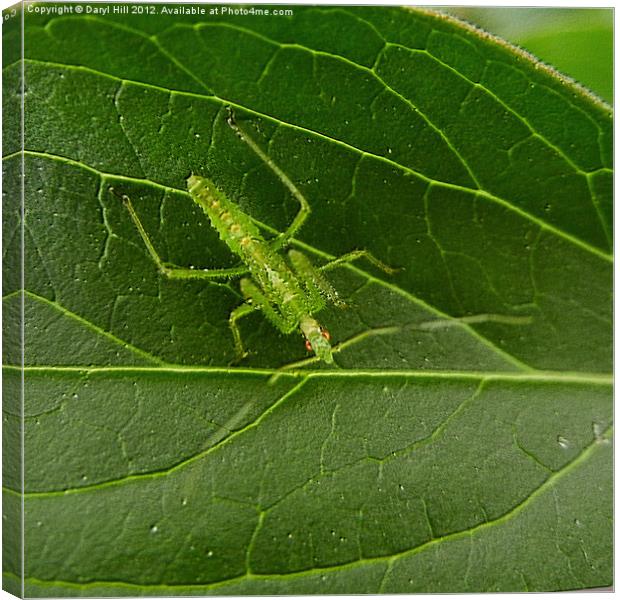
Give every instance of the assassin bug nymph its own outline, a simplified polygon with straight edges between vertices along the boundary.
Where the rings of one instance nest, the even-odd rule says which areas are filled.
[[[345,306],[336,291],[322,273],[362,257],[387,273],[396,272],[363,249],[352,251],[317,268],[302,252],[290,248],[284,257],[283,251],[303,224],[311,212],[309,203],[294,183],[280,168],[237,123],[231,108],[227,107],[227,123],[233,130],[276,175],[300,205],[298,213],[285,231],[271,239],[265,240],[254,222],[208,178],[193,174],[186,180],[191,199],[202,208],[220,237],[241,260],[242,265],[220,269],[191,269],[164,262],[157,253],[128,196],[110,188],[111,192],[122,199],[151,257],[162,275],[172,279],[197,279],[226,280],[242,276],[239,287],[246,301],[231,312],[229,320],[238,360],[246,356],[238,324],[239,319],[256,310],[261,310],[271,323],[283,333],[288,334],[299,328],[305,338],[307,350],[312,350],[319,359],[327,363],[333,363],[330,335],[313,316],[329,302],[337,306]]]

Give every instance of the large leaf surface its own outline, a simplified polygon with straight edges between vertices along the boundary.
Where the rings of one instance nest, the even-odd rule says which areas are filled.
[[[572,589],[610,584],[611,574],[611,159],[610,109],[511,47],[431,13],[396,8],[293,8],[294,16],[26,16],[25,90],[26,246],[25,502],[26,584],[28,595],[241,594]],[[265,235],[284,230],[299,208],[279,181],[225,123],[227,105],[308,198],[313,212],[294,242],[318,263],[360,247],[401,270],[392,277],[361,263],[329,274],[348,306],[319,314],[338,345],[333,369],[305,361],[269,382],[274,370],[307,358],[299,335],[281,336],[258,311],[241,325],[251,356],[236,367],[227,315],[242,301],[236,283],[174,282],[160,278],[125,210],[109,186],[129,194],[164,260],[202,267],[232,266],[236,262],[184,189],[190,172],[208,175],[264,228]],[[18,120],[9,116],[5,138],[5,189],[19,189]],[[5,198],[5,253],[15,262],[20,238],[17,195]],[[18,108],[21,63],[7,61],[4,96],[7,110]],[[21,298],[16,268],[6,270],[5,315],[19,316]],[[5,368],[5,385],[16,390],[4,419],[18,427],[20,370]],[[5,470],[5,513],[19,511],[19,473]],[[5,571],[19,573],[19,564],[8,557]],[[19,364],[18,351],[4,355],[10,366]]]

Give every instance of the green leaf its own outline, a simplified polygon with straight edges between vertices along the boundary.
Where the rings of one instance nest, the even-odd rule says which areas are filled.
[[[25,489],[21,497],[19,468],[5,467],[5,513],[17,522],[22,498],[25,504],[25,590],[29,596],[531,591],[600,587],[611,584],[611,471],[612,127],[610,107],[509,45],[433,12],[395,8],[281,7],[290,15],[209,15],[213,5],[170,5],[168,10],[202,8],[207,14],[166,15],[158,4],[158,14],[25,14],[26,56],[4,66],[5,138],[5,255],[5,340],[18,341],[23,301],[26,346],[24,375]],[[226,125],[228,107],[307,196],[313,211],[294,243],[318,264],[359,247],[401,270],[392,277],[362,262],[328,274],[348,306],[318,314],[337,347],[333,368],[308,360],[300,335],[281,335],[258,311],[241,323],[250,357],[235,367],[228,315],[242,300],[236,283],[174,282],[160,277],[122,203],[108,191],[111,186],[129,195],[163,260],[200,267],[227,267],[237,263],[185,189],[190,172],[208,175],[270,235],[287,227],[299,208],[279,180]],[[5,439],[16,456],[21,415],[21,354],[17,344],[5,350]],[[19,552],[5,552],[5,587],[18,590]],[[18,141],[21,66],[25,71],[25,138],[23,155]],[[19,185],[22,158],[25,166],[25,222],[21,229]],[[26,292],[22,293],[18,260],[24,231]],[[17,545],[16,525],[6,539]]]

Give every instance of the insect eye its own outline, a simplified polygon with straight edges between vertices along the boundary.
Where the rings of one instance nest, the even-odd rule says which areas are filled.
[[[305,346],[308,352],[310,352],[312,351],[312,347],[309,340],[306,340],[305,342]]]
[[[330,341],[331,340],[331,336],[329,332],[325,329],[323,329],[321,330],[321,334],[326,340]]]

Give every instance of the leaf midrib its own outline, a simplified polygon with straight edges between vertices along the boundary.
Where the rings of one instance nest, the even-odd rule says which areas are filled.
[[[228,375],[233,376],[274,376],[278,378],[314,378],[325,379],[355,377],[360,379],[373,378],[379,379],[400,378],[409,378],[422,380],[437,379],[500,381],[515,381],[557,384],[584,384],[612,386],[614,382],[613,373],[539,370],[523,371],[466,371],[444,370],[391,370],[339,369],[327,370],[315,369],[282,371],[278,369],[258,368],[171,365],[159,366],[140,366],[126,365],[110,366],[54,365],[38,365],[24,366],[5,364],[4,369],[29,373],[77,373],[87,375],[100,373],[124,375],[129,374],[134,375],[151,373]]]

